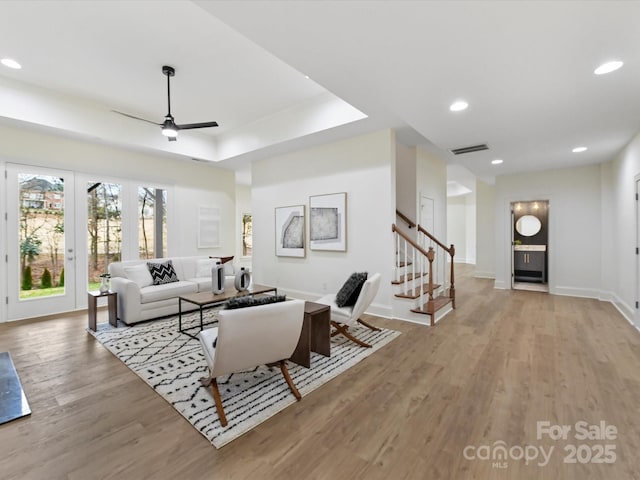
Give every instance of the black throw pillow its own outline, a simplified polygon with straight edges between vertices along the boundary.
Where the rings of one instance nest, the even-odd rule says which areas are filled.
[[[363,285],[367,278],[367,272],[356,273],[358,272],[352,274],[341,288],[336,295],[336,304],[340,307],[355,305]]]
[[[179,280],[176,273],[171,260],[161,263],[155,263],[147,262],[147,266],[151,275],[153,279],[153,285],[160,285],[170,283],[178,282]]]
[[[225,307],[227,309],[235,309],[263,305],[285,301],[286,299],[286,295],[267,295],[259,297],[255,297],[249,295],[245,296],[237,297],[231,299],[226,302]]]

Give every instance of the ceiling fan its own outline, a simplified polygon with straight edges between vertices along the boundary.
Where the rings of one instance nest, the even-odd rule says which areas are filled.
[[[127,117],[161,126],[163,135],[167,136],[169,141],[176,141],[179,130],[195,129],[202,128],[217,127],[218,123],[214,121],[208,122],[185,124],[176,124],[174,118],[171,113],[170,79],[170,78],[175,76],[175,70],[173,67],[164,65],[162,69],[163,74],[167,77],[167,93],[168,113],[166,114],[162,123],[155,122],[119,111],[113,111],[116,113],[123,115]]]

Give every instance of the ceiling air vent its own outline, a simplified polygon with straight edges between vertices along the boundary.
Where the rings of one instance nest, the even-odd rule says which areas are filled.
[[[463,154],[476,152],[486,150],[490,149],[489,148],[487,144],[480,144],[476,145],[452,149],[449,151],[455,155],[459,155]]]

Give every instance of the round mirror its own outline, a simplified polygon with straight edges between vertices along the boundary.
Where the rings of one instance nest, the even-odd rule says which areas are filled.
[[[517,220],[515,226],[516,230],[520,235],[528,237],[532,236],[536,234],[540,231],[541,227],[541,222],[536,216],[532,215],[524,215]]]

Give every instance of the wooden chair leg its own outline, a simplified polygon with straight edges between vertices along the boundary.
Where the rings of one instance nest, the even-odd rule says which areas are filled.
[[[348,330],[348,326],[339,324],[337,322],[331,321],[331,323],[336,330],[332,335],[333,336],[337,334],[342,334],[350,340],[359,345],[366,348],[371,348],[372,346],[358,339],[351,334]]]
[[[365,321],[361,319],[356,320],[361,324],[370,329],[374,331],[381,331],[381,329],[372,325]]]
[[[222,403],[220,394],[217,383],[216,378],[212,378],[211,381],[211,385],[214,399],[219,418],[222,426],[226,427],[228,423],[225,415]]]
[[[282,360],[279,362],[281,371],[289,387],[297,400],[301,400],[301,395],[296,387],[293,382],[287,369],[285,360]]]

